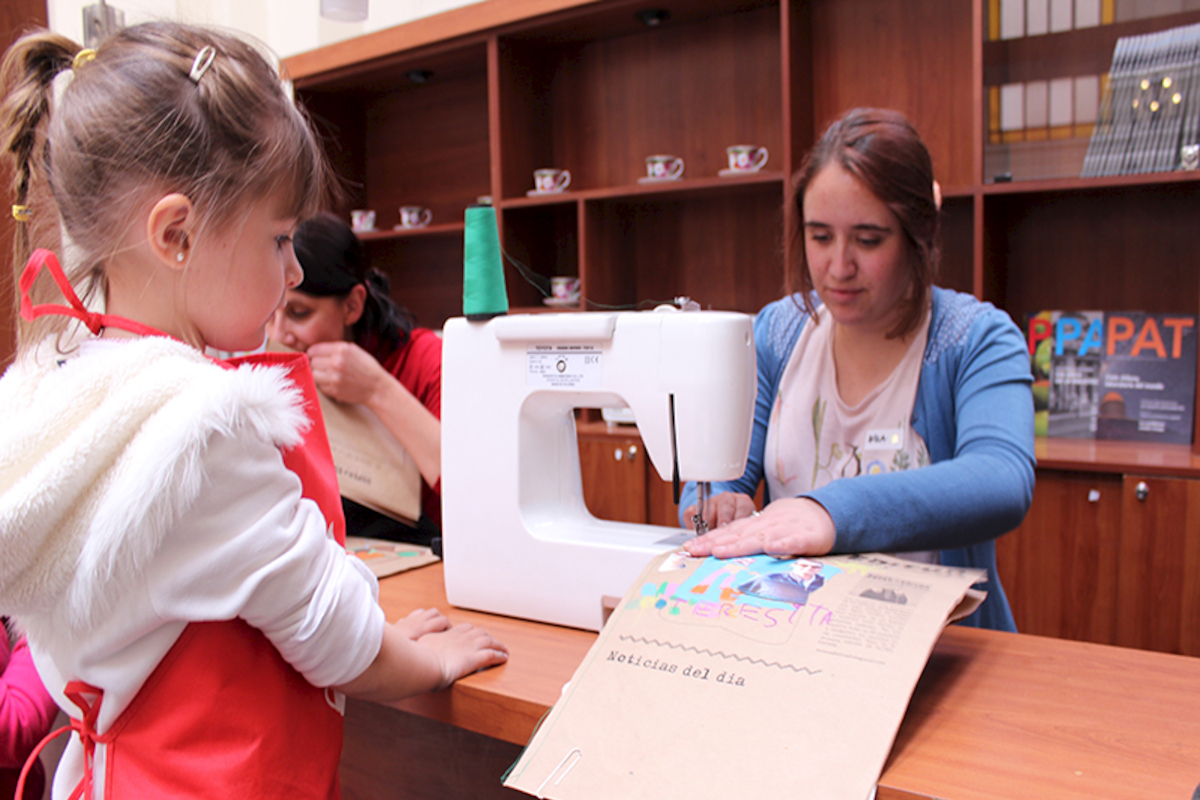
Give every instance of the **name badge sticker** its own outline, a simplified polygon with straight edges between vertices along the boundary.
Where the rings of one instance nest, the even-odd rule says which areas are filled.
[[[901,451],[904,447],[905,431],[902,427],[892,429],[876,429],[867,431],[864,444],[864,451],[880,450]]]

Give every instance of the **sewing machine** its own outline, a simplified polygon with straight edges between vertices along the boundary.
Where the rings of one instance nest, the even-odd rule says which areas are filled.
[[[654,555],[681,544],[692,534],[679,528],[598,520],[587,510],[583,497],[574,408],[629,407],[652,463],[663,479],[703,482],[738,478],[743,474],[751,433],[756,387],[755,358],[751,318],[738,312],[682,311],[667,305],[653,311],[568,313],[501,316],[482,323],[453,318],[445,324],[443,345],[442,442],[443,552],[447,598],[457,606],[598,631],[604,623],[602,598],[620,599]]]

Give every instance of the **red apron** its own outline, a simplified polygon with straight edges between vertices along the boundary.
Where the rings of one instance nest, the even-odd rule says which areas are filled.
[[[66,694],[83,712],[70,722],[85,747],[85,776],[70,797],[92,799],[95,744],[104,744],[104,800],[167,798],[329,800],[341,797],[337,768],[342,745],[342,701],[335,693],[312,686],[284,660],[263,633],[240,620],[190,623],[110,729],[100,736],[93,728],[103,699],[102,691],[75,680],[66,685]],[[345,543],[345,525],[333,462],[307,357],[297,353],[267,353],[219,363],[231,369],[244,363],[283,366],[303,395],[305,411],[312,423],[301,444],[283,453],[284,464],[301,478],[303,495],[317,502],[340,545]],[[88,312],[76,297],[52,253],[41,249],[34,253],[20,280],[23,319],[54,313],[80,318],[94,334],[104,326],[124,328],[143,335],[164,335],[133,321]],[[42,265],[46,265],[72,306],[30,306],[28,290]]]

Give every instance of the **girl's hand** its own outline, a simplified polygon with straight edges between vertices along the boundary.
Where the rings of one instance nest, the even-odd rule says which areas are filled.
[[[737,519],[748,517],[756,511],[753,499],[746,494],[731,492],[723,492],[707,499],[704,516],[711,530],[723,526]],[[685,508],[684,515],[685,524],[688,529],[694,529],[694,523],[693,519],[696,511],[696,504]]]
[[[343,341],[314,343],[305,351],[309,357],[315,383],[320,390],[339,402],[358,404],[368,404],[383,380],[393,380],[375,358],[354,343]]]
[[[440,632],[426,634],[418,642],[433,651],[442,669],[442,680],[435,689],[444,689],[460,678],[481,669],[508,661],[508,649],[484,630],[464,622]]]
[[[437,609],[415,609],[404,618],[393,623],[393,627],[400,631],[409,639],[415,641],[428,634],[447,630],[450,626],[449,621],[442,612]]]
[[[773,501],[760,513],[738,518],[721,527],[685,543],[684,548],[694,557],[714,556],[718,558],[728,558],[760,554],[777,555],[814,556],[825,555],[833,549],[836,533],[832,519],[822,505],[808,498],[788,498]]]

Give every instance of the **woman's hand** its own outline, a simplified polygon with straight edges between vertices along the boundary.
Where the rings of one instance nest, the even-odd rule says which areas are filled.
[[[704,535],[686,542],[683,547],[694,557],[714,556],[721,559],[759,554],[809,556],[825,555],[832,550],[835,542],[835,528],[831,518],[822,505],[808,498],[788,498],[773,501],[759,514],[742,515]],[[723,494],[711,499],[709,505],[718,500],[727,495]]]
[[[708,498],[704,512],[704,518],[711,530],[725,525],[737,519],[751,516],[756,510],[753,499],[746,494],[733,492],[725,492]],[[685,509],[684,518],[687,529],[694,529],[694,518],[697,506],[693,504]]]
[[[356,344],[345,341],[319,342],[309,346],[306,352],[309,357],[315,383],[320,390],[339,402],[368,405],[384,381],[394,380],[383,368],[376,359]]]
[[[356,344],[344,341],[331,341],[310,345],[306,352],[310,359],[314,381],[321,391],[339,402],[364,405],[376,415],[395,439],[411,455],[428,487],[436,487],[441,477],[440,446],[440,421],[396,378],[392,375],[371,355]]]

